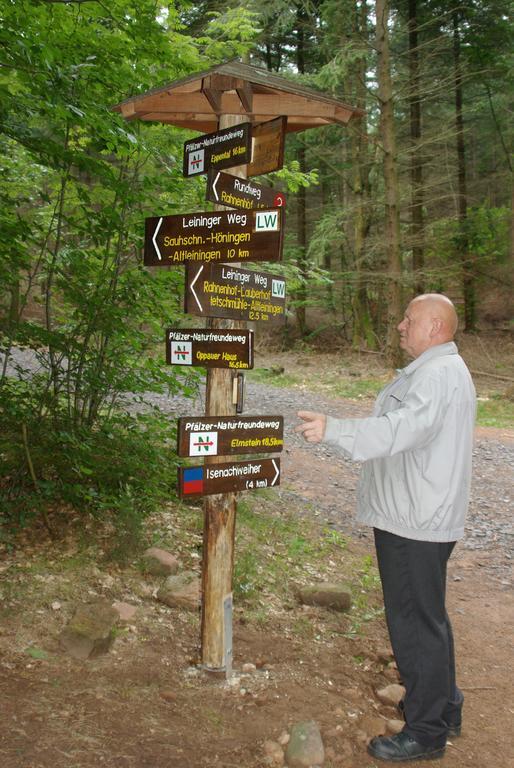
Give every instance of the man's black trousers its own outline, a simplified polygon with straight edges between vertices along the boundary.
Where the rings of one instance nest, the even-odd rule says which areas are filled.
[[[447,562],[456,542],[435,542],[419,541],[398,536],[375,528],[375,544],[384,597],[386,618],[392,647],[403,684],[406,689],[404,704],[405,732],[424,746],[443,747],[446,741],[448,723],[459,724],[462,704],[462,694],[456,686],[453,636],[450,621],[445,607],[446,573]]]

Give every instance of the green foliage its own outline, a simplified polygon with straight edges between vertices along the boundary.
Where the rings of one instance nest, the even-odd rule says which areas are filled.
[[[207,67],[210,61],[200,54],[203,44],[186,34],[181,20],[182,2],[154,4],[153,0],[115,0],[109,3],[57,3],[1,0],[0,9],[0,439],[3,473],[0,483],[0,519],[8,527],[26,524],[39,514],[51,525],[51,513],[63,507],[98,515],[112,514],[119,528],[134,538],[142,517],[171,495],[175,477],[173,431],[166,416],[153,411],[138,415],[145,392],[192,394],[197,377],[163,365],[163,330],[182,318],[182,271],[146,271],[141,265],[145,215],[203,207],[200,182],[181,178],[181,153],[185,132],[160,125],[128,124],[111,106],[128,96]],[[228,44],[249,39],[250,15],[236,35],[236,11],[223,37]],[[221,21],[206,34],[213,46],[221,33]]]

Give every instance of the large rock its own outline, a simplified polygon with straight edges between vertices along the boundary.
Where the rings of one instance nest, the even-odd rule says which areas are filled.
[[[347,585],[339,583],[319,583],[321,584],[312,585],[298,588],[297,593],[299,601],[306,605],[320,606],[330,608],[341,611],[348,611],[351,606],[351,593]]]
[[[179,563],[176,557],[167,551],[155,547],[151,547],[144,552],[143,557],[143,565],[146,572],[156,576],[166,576],[177,573],[179,567]]]
[[[157,593],[157,599],[162,602],[171,607],[177,607],[189,610],[197,610],[200,604],[200,581],[196,573],[192,571],[185,571],[180,574],[169,576]]]
[[[376,694],[379,700],[384,704],[395,707],[397,706],[405,694],[405,688],[398,684],[392,684],[376,691]]]
[[[291,730],[291,736],[287,748],[285,757],[288,768],[309,768],[312,766],[320,766],[323,764],[325,757],[324,747],[319,729],[316,723],[311,721],[294,724]]]
[[[108,602],[99,601],[91,604],[79,606],[60,636],[60,643],[70,655],[77,659],[83,660],[95,657],[108,652],[114,640],[114,629],[119,619],[119,614]]]

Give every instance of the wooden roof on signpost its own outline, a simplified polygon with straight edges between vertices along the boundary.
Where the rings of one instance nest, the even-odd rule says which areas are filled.
[[[351,118],[364,115],[364,111],[258,67],[234,61],[230,61],[127,99],[112,108],[129,120],[137,119],[167,123],[207,133],[217,131],[219,114],[228,114],[246,116],[254,123],[267,121],[279,116],[287,116],[287,132],[293,132],[335,123],[347,124]]]

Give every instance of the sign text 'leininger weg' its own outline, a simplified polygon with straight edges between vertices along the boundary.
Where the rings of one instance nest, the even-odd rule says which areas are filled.
[[[222,456],[235,454],[268,453],[280,452],[283,448],[283,416],[242,416],[240,417],[183,417],[178,419],[178,455],[184,457]]]
[[[146,218],[145,223],[144,265],[149,266],[163,266],[178,265],[188,262],[235,261],[280,261],[282,253],[283,231],[283,211],[279,208],[244,212],[233,211],[196,213]]]
[[[185,312],[199,316],[225,318],[253,321],[285,321],[286,285],[283,277],[268,273],[258,272],[222,264],[194,265],[188,264],[186,268],[185,301]]]
[[[246,330],[224,329],[217,330],[207,329],[169,329],[166,333],[166,362],[172,365],[195,366],[201,366],[210,368],[249,369],[253,368],[253,331]]]
[[[271,487],[277,487],[280,483],[280,459],[257,459],[250,461],[219,463],[192,467],[181,467],[178,471],[178,481],[179,497],[185,498],[202,496],[221,493],[227,493]]]

